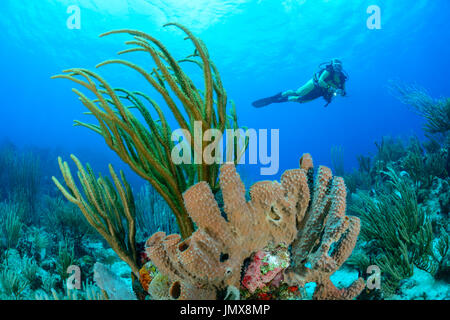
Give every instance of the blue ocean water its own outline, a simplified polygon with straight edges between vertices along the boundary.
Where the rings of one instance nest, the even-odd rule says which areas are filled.
[[[3,75],[0,88],[2,124],[0,128],[0,139],[7,139],[20,146],[34,146],[61,150],[61,154],[76,153],[83,162],[91,162],[96,170],[105,171],[107,163],[111,162],[119,168],[126,168],[106,146],[102,138],[85,129],[72,126],[73,119],[89,120],[82,113],[86,111],[70,89],[73,85],[67,81],[49,79],[69,67],[94,68],[97,63],[116,56],[116,52],[125,48],[123,36],[97,38],[100,33],[119,28],[139,29],[160,38],[178,59],[192,53],[192,47],[182,40],[183,36],[177,29],[161,27],[165,22],[178,22],[189,28],[205,42],[220,72],[229,97],[235,101],[240,123],[251,128],[280,129],[280,171],[276,178],[286,169],[298,166],[298,160],[303,152],[310,152],[318,164],[331,165],[330,149],[334,146],[343,146],[347,171],[357,165],[355,156],[376,151],[374,143],[386,135],[408,137],[412,135],[423,137],[421,127],[424,120],[390,95],[386,86],[390,79],[419,84],[429,90],[432,96],[450,96],[447,73],[450,69],[450,29],[447,24],[450,2],[446,0],[391,1],[383,0],[92,0],[2,0],[0,4],[0,69]],[[338,98],[326,109],[322,99],[305,104],[288,103],[272,105],[263,109],[256,109],[251,106],[251,101],[289,89],[297,89],[313,76],[319,64],[335,57],[341,58],[350,78],[347,87],[348,97]],[[148,92],[148,86],[137,73],[113,65],[100,71],[112,84]],[[378,5],[381,9],[381,30],[371,30],[366,27],[369,5]],[[67,9],[72,4],[81,8],[81,30],[67,29]],[[246,166],[255,180],[260,166]],[[141,55],[129,58],[142,64],[150,61]],[[134,176],[133,182],[141,180]]]

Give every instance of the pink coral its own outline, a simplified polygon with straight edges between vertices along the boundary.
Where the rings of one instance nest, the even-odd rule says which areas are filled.
[[[248,266],[242,281],[242,285],[247,289],[248,289],[250,293],[254,293],[257,289],[261,289],[265,287],[270,284],[276,287],[278,287],[283,278],[283,274],[282,272],[286,266],[279,258],[266,251],[260,250],[253,256],[253,260]]]

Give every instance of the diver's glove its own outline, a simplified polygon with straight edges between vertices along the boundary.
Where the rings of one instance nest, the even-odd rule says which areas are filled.
[[[346,92],[342,89],[338,89],[335,91],[335,95],[345,96],[346,94]]]

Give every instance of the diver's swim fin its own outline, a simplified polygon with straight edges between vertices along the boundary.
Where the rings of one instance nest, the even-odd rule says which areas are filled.
[[[286,102],[288,101],[288,97],[283,97],[281,92],[277,94],[276,95],[258,100],[252,102],[252,104],[255,108],[259,108],[264,107],[273,103],[277,103]]]

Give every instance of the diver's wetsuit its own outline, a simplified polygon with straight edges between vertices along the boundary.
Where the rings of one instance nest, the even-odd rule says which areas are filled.
[[[326,70],[329,74],[326,78],[328,82],[328,79],[335,83],[334,78],[336,74],[331,65],[327,65],[326,67],[315,74],[313,80],[309,81],[313,83],[311,90],[306,93],[302,95],[293,95],[297,97],[294,102],[302,103],[314,100],[322,96],[327,102],[327,106],[332,100],[333,96],[333,92],[319,85],[319,80],[322,76]],[[263,107],[273,103],[281,103],[291,101],[293,101],[288,98],[292,95],[285,95],[281,92],[276,95],[258,100],[253,102],[252,105],[257,108]],[[346,79],[348,78],[341,71],[337,75],[340,82],[335,85],[340,89],[344,89]]]

